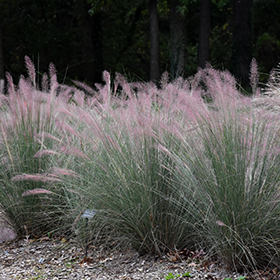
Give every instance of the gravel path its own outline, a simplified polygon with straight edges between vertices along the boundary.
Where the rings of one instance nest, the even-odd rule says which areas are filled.
[[[0,248],[0,279],[75,279],[81,280],[86,279],[139,279],[143,280],[162,279],[171,274],[178,279],[186,279],[191,277],[191,279],[222,279],[229,277],[236,280],[239,275],[218,267],[216,263],[197,263],[190,258],[179,259],[174,256],[167,256],[159,258],[155,258],[147,255],[141,256],[135,251],[128,249],[121,250],[103,251],[101,248],[89,247],[88,254],[88,258],[85,262],[85,250],[75,244],[64,239],[50,240],[47,238],[39,240],[24,240],[1,243]],[[182,277],[184,273],[188,273],[188,277]]]
[[[24,279],[28,280],[39,279],[75,279],[79,280],[94,279],[121,279],[125,280],[134,279],[148,280],[165,279],[169,275],[172,280],[172,275],[177,279],[195,279],[222,280],[229,277],[233,280],[243,275],[235,273],[220,266],[215,262],[211,262],[203,261],[203,256],[198,264],[195,260],[194,253],[186,250],[177,255],[169,255],[158,258],[147,255],[141,256],[135,251],[125,247],[121,250],[104,250],[104,248],[97,248],[90,245],[88,249],[88,258],[85,260],[85,249],[75,242],[67,240],[63,238],[57,239],[42,238],[38,240],[11,240],[0,243],[0,280],[15,279]],[[261,272],[259,271],[248,277],[248,279],[273,280],[280,280],[279,272],[274,269],[274,271]],[[10,230],[4,227],[0,227],[0,241],[15,237],[14,233]]]

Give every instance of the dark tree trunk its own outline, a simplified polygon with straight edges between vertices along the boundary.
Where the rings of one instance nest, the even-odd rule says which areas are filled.
[[[82,63],[81,64],[81,71],[83,71],[84,79],[88,82],[92,82],[94,83],[102,81],[103,63],[102,38],[102,12],[98,12],[94,15],[90,16],[88,12],[91,6],[86,3],[87,2],[79,1],[77,3],[77,8],[78,22],[81,32],[80,54]]]
[[[158,24],[157,5],[157,0],[150,0],[149,3],[150,26],[150,38],[151,42],[150,55],[150,80],[154,81],[158,81],[160,77],[159,68],[159,28]]]
[[[251,16],[252,0],[234,0],[234,19],[233,40],[232,61],[233,73],[239,78],[241,83],[245,85],[249,82],[249,71],[251,59]]]
[[[2,40],[1,25],[1,17],[0,20],[0,79],[4,79],[4,62],[3,57],[2,44]]]
[[[94,20],[90,23],[92,24],[91,28],[93,31],[91,34],[91,41],[93,44],[93,55],[94,59],[93,64],[93,74],[95,78],[95,83],[96,81],[100,82],[102,78],[101,74],[102,74],[105,69],[104,70],[103,51],[103,41],[102,43],[103,37],[103,26],[102,22],[104,17],[104,15],[102,11],[92,16]]]
[[[180,4],[180,0],[171,0],[170,3],[170,45],[171,43],[170,50],[170,70],[172,78],[176,78],[183,75],[185,66],[185,55],[186,51],[185,36],[185,21],[182,15],[179,13],[177,8]]]
[[[198,53],[198,66],[202,68],[205,68],[206,63],[209,59],[209,43],[211,28],[211,19],[210,21],[211,15],[211,0],[201,0],[200,9],[200,21],[199,32]]]

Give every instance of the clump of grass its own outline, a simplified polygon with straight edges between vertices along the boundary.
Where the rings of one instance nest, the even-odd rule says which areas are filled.
[[[83,152],[86,156],[80,156],[79,165],[84,166],[79,171],[83,181],[78,190],[84,197],[88,196],[87,207],[97,209],[98,225],[105,229],[113,228],[117,234],[130,240],[134,247],[145,252],[161,253],[168,249],[174,249],[185,246],[198,246],[222,258],[224,262],[237,269],[252,268],[267,265],[267,258],[273,263],[277,263],[278,248],[277,230],[279,208],[278,203],[278,132],[277,117],[256,109],[251,99],[244,97],[238,92],[234,78],[227,72],[220,72],[208,67],[189,80],[178,79],[173,84],[169,84],[163,79],[162,89],[158,89],[152,84],[128,84],[124,78],[117,77],[122,91],[108,98],[111,88],[106,75],[106,86],[99,88],[99,95],[95,100],[102,100],[89,109],[79,108],[73,115],[72,129],[81,133],[76,136],[76,144],[80,145],[78,139],[83,139]],[[70,169],[77,170],[78,166],[73,165]]]
[[[87,136],[82,146],[87,157],[81,158],[83,165],[80,175],[84,180],[78,192],[89,198],[87,207],[97,209],[104,228],[112,227],[119,237],[128,239],[138,251],[160,254],[169,249],[176,249],[192,242],[190,236],[192,232],[188,224],[182,222],[182,220],[191,219],[182,206],[174,209],[172,199],[180,200],[173,191],[176,181],[171,171],[173,160],[162,151],[159,146],[163,132],[159,126],[170,125],[172,120],[172,106],[164,108],[154,100],[159,94],[155,86],[151,85],[141,88],[143,84],[129,84],[124,80],[122,86],[123,92],[117,97],[107,98],[109,82],[101,89],[102,99],[107,101],[90,110],[77,112],[77,121],[73,122],[73,130],[77,124],[84,126],[84,132]],[[137,86],[139,90],[137,98],[134,91]],[[169,110],[170,115],[165,114]],[[72,169],[76,170],[73,165]]]
[[[191,135],[182,138],[182,148],[173,154],[178,169],[174,171],[187,191],[192,188],[194,200],[192,212],[197,216],[196,233],[203,247],[218,256],[228,265],[238,270],[249,269],[271,265],[279,265],[279,247],[278,226],[280,221],[279,190],[279,122],[269,114],[254,109],[247,100],[236,92],[233,96],[226,97],[223,90],[218,87],[214,95],[220,95],[219,98],[214,97],[208,111],[201,115],[198,119],[197,126]],[[222,83],[223,79],[214,73],[215,83]],[[233,92],[232,88],[226,92]],[[237,102],[228,102],[233,99]],[[189,202],[189,197],[184,197]]]
[[[35,82],[36,76],[33,64],[26,58],[29,78],[21,78],[17,87],[8,74],[8,95],[1,94],[0,129],[0,157],[1,173],[0,205],[7,218],[19,235],[39,235],[62,228],[73,231],[80,236],[87,234],[81,215],[87,209],[94,209],[98,212],[88,223],[92,238],[103,241],[108,240],[112,243],[126,239],[139,251],[160,254],[185,247],[199,247],[210,254],[217,256],[230,266],[238,270],[262,267],[269,265],[278,265],[280,243],[277,228],[280,222],[279,185],[279,115],[275,109],[278,101],[274,83],[267,85],[275,92],[267,97],[245,98],[238,92],[235,80],[227,71],[220,72],[210,67],[199,71],[195,76],[185,80],[179,78],[172,83],[168,83],[168,74],[163,75],[160,89],[152,83],[129,83],[119,74],[113,84],[108,72],[104,72],[104,85],[96,85],[97,91],[80,82],[75,84],[86,92],[57,84],[54,65],[50,65],[50,83],[44,74],[41,92]],[[258,92],[257,76],[252,77],[253,92]]]
[[[67,214],[67,200],[64,194],[63,181],[60,176],[49,171],[53,166],[57,166],[59,161],[59,153],[39,154],[44,150],[52,150],[54,142],[45,137],[47,134],[59,137],[59,131],[56,126],[56,122],[58,118],[58,110],[67,105],[63,97],[63,91],[60,98],[56,96],[58,88],[54,67],[50,65],[50,71],[51,81],[47,92],[39,91],[35,82],[36,73],[33,64],[27,56],[26,63],[29,74],[29,78],[21,77],[18,86],[14,85],[11,76],[7,73],[8,87],[8,91],[7,95],[1,94],[0,135],[0,144],[1,148],[0,161],[1,168],[0,177],[1,182],[0,195],[0,206],[5,218],[11,225],[19,236],[23,236],[27,235],[34,236],[46,233],[61,225],[61,217]]]

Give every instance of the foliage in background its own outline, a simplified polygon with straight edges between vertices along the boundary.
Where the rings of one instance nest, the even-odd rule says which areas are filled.
[[[58,73],[59,80],[71,83],[71,79],[86,81],[91,85],[102,82],[102,71],[105,69],[113,74],[116,72],[128,74],[136,80],[149,80],[149,24],[148,1],[84,1],[65,0],[61,1],[51,0],[43,3],[33,0],[0,0],[0,6],[1,28],[5,71],[11,72],[16,81],[25,68],[23,58],[26,54],[33,58],[39,73],[48,67],[49,61],[53,61],[60,71]],[[252,13],[252,21],[253,41],[252,56],[259,60],[261,73],[269,73],[272,68],[276,66],[280,58],[279,30],[278,17],[280,7],[279,1],[269,0],[259,0],[254,2]],[[213,67],[219,69],[230,69],[230,62],[232,54],[233,10],[233,0],[229,1],[212,1],[211,16],[211,57],[210,62]],[[187,76],[195,74],[197,70],[197,52],[199,21],[199,1],[181,1],[180,9],[184,12],[187,23],[187,60],[184,74]],[[160,36],[160,73],[170,69],[169,5],[167,0],[159,0],[158,5]],[[261,75],[262,82],[266,81],[267,75]]]

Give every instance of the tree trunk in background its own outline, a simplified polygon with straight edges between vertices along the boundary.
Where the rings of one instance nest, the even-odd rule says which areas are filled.
[[[91,34],[91,42],[93,42],[94,56],[94,63],[93,61],[94,68],[94,72],[93,72],[95,79],[94,81],[97,82],[103,81],[102,74],[104,70],[107,70],[104,68],[103,57],[103,44],[102,40],[103,34],[103,26],[102,22],[103,22],[104,15],[102,11],[100,11],[100,12],[92,16],[93,17],[93,21],[91,23],[91,28],[93,31]]]
[[[251,58],[251,16],[252,0],[234,0],[234,5],[233,9],[234,15],[233,43],[232,58],[232,62],[233,72],[243,85],[248,84],[249,80],[249,73]]]
[[[90,16],[88,12],[91,6],[84,1],[77,1],[77,11],[78,21],[79,27],[81,31],[81,42],[80,46],[81,62],[81,71],[83,71],[86,81],[91,83],[102,82],[103,62],[102,37],[102,12],[98,12],[94,15]]]
[[[180,4],[180,0],[171,0],[170,3],[170,70],[171,78],[176,78],[183,75],[185,66],[185,56],[186,50],[185,37],[185,22],[183,16],[178,12],[177,8]]]
[[[210,46],[209,48],[209,43],[211,28],[211,0],[201,0],[200,9],[200,21],[199,32],[198,53],[198,66],[202,68],[205,68],[206,63],[209,59],[209,52]]]
[[[2,40],[1,25],[1,17],[0,20],[0,79],[4,79],[4,62],[3,57],[2,44]]]
[[[159,28],[158,24],[157,5],[157,0],[150,0],[149,3],[150,26],[150,38],[151,42],[150,55],[150,80],[153,81],[159,81],[160,76],[159,67]]]

